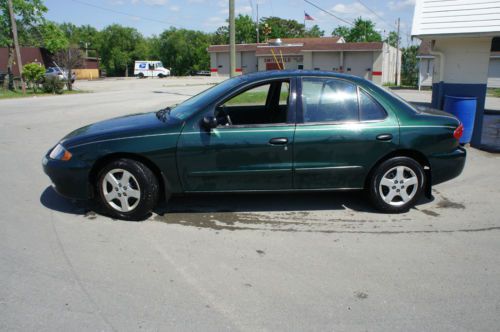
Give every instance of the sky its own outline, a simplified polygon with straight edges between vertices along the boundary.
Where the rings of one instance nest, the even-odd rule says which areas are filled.
[[[170,27],[184,28],[212,32],[225,23],[228,16],[228,0],[76,0],[44,0],[48,8],[47,19],[58,22],[71,22],[77,25],[88,24],[100,29],[114,23],[136,28],[145,36],[159,34]],[[308,0],[311,2],[346,21],[351,22],[359,16],[370,19],[376,23],[376,27],[383,36],[396,29],[396,19],[401,18],[401,33],[403,45],[408,45],[410,41],[410,34],[415,0],[392,0],[388,1],[366,0],[338,0],[334,1],[318,0]],[[257,14],[256,8],[258,3],[259,17],[277,16],[283,18],[304,22],[304,12],[313,17],[315,21],[307,21],[306,26],[319,25],[321,29],[325,31],[325,36],[329,36],[335,27],[347,24],[313,6],[302,0],[235,0],[236,14],[248,14],[255,19]]]

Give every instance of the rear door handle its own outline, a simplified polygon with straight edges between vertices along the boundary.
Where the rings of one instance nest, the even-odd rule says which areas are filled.
[[[393,137],[392,134],[381,134],[377,136],[376,139],[382,141],[388,141],[392,140]]]
[[[286,138],[272,138],[271,140],[270,138],[269,144],[274,145],[284,145],[288,143],[288,139]]]

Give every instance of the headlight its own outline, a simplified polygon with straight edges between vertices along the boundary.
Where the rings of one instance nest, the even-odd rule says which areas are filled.
[[[58,160],[67,161],[71,159],[72,155],[69,151],[68,151],[60,144],[58,144],[51,152],[49,156],[51,159]]]

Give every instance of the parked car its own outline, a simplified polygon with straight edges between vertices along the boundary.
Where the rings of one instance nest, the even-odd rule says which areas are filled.
[[[207,70],[200,70],[198,71],[193,71],[192,74],[194,76],[211,76],[211,72]]]
[[[50,67],[48,68],[47,68],[45,73],[45,77],[56,77],[60,79],[61,80],[67,80],[68,78],[68,71],[57,67]],[[71,77],[71,82],[74,83],[76,79],[76,75],[73,71]]]
[[[375,207],[386,212],[402,212],[414,205],[424,193],[430,195],[431,185],[452,179],[461,173],[466,159],[466,151],[458,143],[464,127],[454,116],[437,110],[418,110],[390,92],[366,80],[353,76],[317,71],[274,71],[249,74],[227,80],[189,99],[173,108],[166,108],[155,113],[130,115],[88,125],[69,134],[47,153],[43,160],[43,166],[59,194],[78,199],[97,198],[108,215],[125,219],[139,220],[151,211],[160,199],[164,200],[177,193],[326,191],[347,190],[367,190]]]

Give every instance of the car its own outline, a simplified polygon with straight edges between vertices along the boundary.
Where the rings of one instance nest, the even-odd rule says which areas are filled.
[[[60,79],[61,80],[67,80],[68,76],[68,72],[66,70],[56,67],[50,67],[46,69],[45,76],[47,78],[52,77],[56,77]],[[74,83],[76,79],[76,75],[73,71],[71,76],[72,78],[71,82]]]
[[[365,79],[331,72],[297,70],[257,72],[228,79],[172,108],[167,107],[159,111],[124,116],[88,125],[70,133],[49,150],[43,159],[43,169],[52,181],[56,191],[65,196],[77,199],[97,199],[105,214],[121,219],[141,220],[148,216],[160,200],[167,200],[174,194],[234,192],[280,192],[366,190],[375,207],[387,213],[403,212],[413,206],[423,194],[430,195],[431,186],[457,177],[463,171],[467,151],[458,143],[464,128],[457,118],[442,111],[417,109],[392,93]]]

